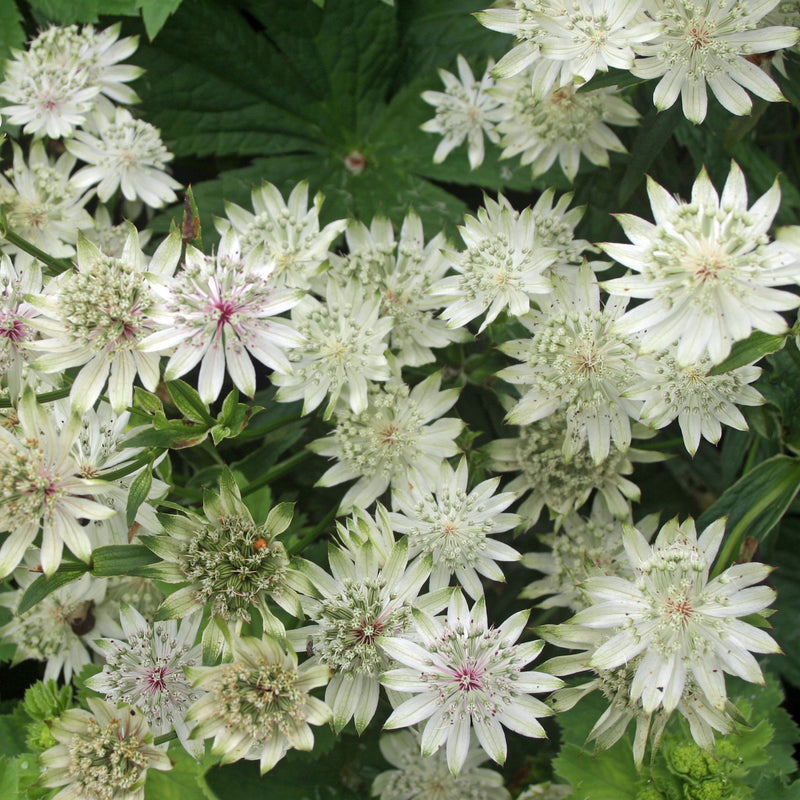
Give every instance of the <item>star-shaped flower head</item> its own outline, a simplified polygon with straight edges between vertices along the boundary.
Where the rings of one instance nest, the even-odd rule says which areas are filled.
[[[191,706],[187,714],[187,720],[197,722],[191,737],[199,739],[213,738],[212,755],[221,757],[221,764],[227,764],[241,759],[258,760],[262,775],[273,767],[290,748],[311,752],[314,745],[314,737],[310,726],[322,725],[330,721],[332,714],[328,706],[310,694],[311,690],[328,683],[329,670],[325,665],[304,663],[298,667],[296,655],[292,652],[286,652],[276,639],[265,636],[260,639],[246,637],[234,639],[233,661],[210,667],[188,667],[185,672],[196,688],[205,690],[206,694]]]
[[[546,735],[537,719],[553,713],[545,704],[528,695],[557,689],[564,684],[560,679],[538,672],[524,671],[524,667],[536,658],[544,644],[539,640],[517,644],[530,612],[518,612],[496,628],[489,626],[483,596],[469,609],[461,592],[455,591],[444,618],[433,618],[419,611],[414,612],[420,643],[397,637],[388,639],[383,648],[404,667],[383,673],[381,681],[386,688],[415,695],[396,708],[383,727],[390,729],[406,727],[427,720],[421,736],[421,754],[427,758],[446,743],[447,765],[456,776],[466,763],[473,729],[482,748],[496,762],[502,764],[506,758],[504,727],[526,736],[540,738]]]
[[[43,338],[29,345],[42,354],[33,365],[45,373],[61,372],[70,367],[81,366],[70,391],[70,401],[77,412],[82,413],[93,405],[106,385],[109,402],[117,414],[131,404],[134,383],[137,373],[146,389],[154,391],[160,378],[159,357],[141,349],[143,339],[158,328],[151,315],[155,302],[152,279],[172,275],[177,265],[181,251],[181,233],[176,228],[148,259],[141,250],[136,229],[131,225],[128,239],[120,259],[105,255],[85,237],[79,238],[77,270],[63,273],[49,283],[45,296],[27,298],[42,314],[34,323],[43,333]]]
[[[499,101],[488,92],[495,84],[490,74],[495,62],[490,58],[481,80],[477,82],[467,61],[460,53],[457,59],[458,77],[446,70],[440,69],[439,74],[445,86],[445,92],[425,91],[421,96],[425,102],[436,107],[436,116],[421,126],[422,131],[441,134],[443,138],[437,147],[433,157],[434,163],[442,163],[451,151],[466,140],[468,156],[471,169],[478,167],[484,160],[484,136],[495,144],[500,140],[494,126],[501,116],[498,111]]]
[[[753,329],[781,336],[789,330],[780,312],[800,306],[798,295],[771,287],[800,283],[800,257],[781,242],[770,242],[767,232],[780,205],[781,192],[777,179],[771,188],[749,208],[745,176],[734,161],[720,197],[704,169],[694,183],[690,203],[676,198],[650,178],[647,183],[655,224],[626,213],[617,217],[632,244],[606,243],[600,246],[613,258],[638,273],[604,282],[603,286],[610,294],[642,298],[647,300],[618,319],[615,328],[621,334],[641,333],[642,348],[647,351],[662,350],[677,341],[676,357],[681,366],[693,365],[707,356],[715,365],[727,357],[734,342],[747,337]]]
[[[661,78],[654,92],[654,104],[660,111],[671,107],[680,95],[684,114],[688,120],[699,124],[705,119],[707,111],[707,84],[722,105],[734,115],[748,115],[753,105],[746,89],[771,102],[785,100],[777,85],[763,70],[748,58],[755,54],[774,51],[795,45],[800,38],[800,29],[784,26],[758,27],[761,19],[777,4],[777,0],[725,0],[677,0],[673,2],[654,3],[650,14],[661,26],[661,34],[651,41],[639,44],[636,51],[639,55],[630,71],[635,75],[646,79]]]

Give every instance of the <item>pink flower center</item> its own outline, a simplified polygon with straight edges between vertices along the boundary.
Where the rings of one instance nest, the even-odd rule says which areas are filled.
[[[167,666],[160,667],[157,667],[150,671],[147,676],[146,687],[147,691],[153,693],[165,691],[167,687],[166,680],[169,671]]]
[[[25,325],[18,319],[7,318],[0,320],[0,336],[11,342],[16,343],[26,340],[27,329]]]
[[[455,669],[454,679],[462,692],[467,692],[475,690],[480,690],[482,687],[482,676],[483,670],[472,664],[465,664]]]

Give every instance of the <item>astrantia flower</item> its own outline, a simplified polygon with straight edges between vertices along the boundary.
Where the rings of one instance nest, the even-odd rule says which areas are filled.
[[[304,663],[298,667],[295,654],[285,652],[275,639],[266,636],[261,639],[248,637],[235,639],[232,662],[210,667],[190,667],[185,671],[196,687],[207,691],[189,710],[187,718],[198,723],[192,734],[193,738],[204,739],[214,737],[211,753],[220,757],[223,765],[240,759],[259,760],[261,775],[271,769],[290,748],[311,751],[315,742],[310,725],[321,725],[330,721],[332,715],[329,707],[310,694],[310,690],[328,683],[329,671],[326,666]]]
[[[103,603],[107,588],[107,580],[86,574],[49,594],[27,611],[18,614],[19,604],[25,592],[38,576],[30,567],[24,565],[14,571],[14,578],[19,587],[16,591],[0,593],[0,602],[13,613],[12,619],[0,629],[0,642],[6,645],[15,644],[16,648],[12,665],[30,659],[45,663],[44,680],[63,678],[68,684],[91,660],[91,650],[100,653],[93,641],[100,636],[117,636],[123,633]]]
[[[388,729],[411,726],[427,720],[421,736],[421,753],[426,758],[446,743],[447,765],[455,776],[466,763],[473,729],[482,748],[496,762],[502,764],[506,758],[505,727],[526,736],[540,738],[546,735],[537,719],[553,713],[543,703],[528,695],[560,688],[564,682],[549,675],[523,670],[542,650],[543,641],[516,643],[529,617],[529,611],[519,612],[497,627],[489,627],[483,596],[469,609],[463,596],[458,590],[450,601],[446,618],[432,618],[417,611],[419,644],[403,638],[388,638],[383,648],[404,666],[381,675],[383,686],[414,696],[397,707],[383,726]]]
[[[19,423],[18,433],[0,426],[0,530],[8,531],[9,535],[0,549],[0,577],[5,577],[20,563],[26,550],[41,531],[41,563],[46,576],[52,575],[60,564],[64,544],[81,560],[88,562],[93,548],[78,519],[96,520],[114,516],[115,511],[88,498],[101,493],[111,486],[105,481],[82,477],[79,466],[71,451],[80,430],[80,418],[72,415],[62,428],[47,408],[39,405],[32,390],[27,388],[17,408]]]
[[[418,366],[436,360],[432,348],[442,348],[454,341],[464,341],[470,338],[466,330],[449,328],[444,321],[433,316],[441,307],[440,303],[427,292],[430,286],[444,275],[450,265],[441,252],[447,241],[441,232],[425,245],[421,218],[411,210],[404,219],[399,238],[396,243],[391,221],[383,217],[374,218],[369,228],[357,221],[351,221],[346,232],[348,256],[331,256],[331,273],[356,278],[365,293],[371,290],[381,297],[381,314],[393,320],[389,343],[401,365]]]
[[[33,366],[47,373],[60,372],[70,367],[82,366],[70,390],[70,399],[74,409],[81,413],[92,406],[106,385],[110,404],[117,413],[131,404],[134,380],[137,372],[148,391],[154,391],[160,377],[158,356],[141,351],[141,343],[156,327],[150,315],[154,302],[151,275],[170,276],[175,269],[181,252],[180,230],[174,231],[159,247],[149,261],[140,248],[137,231],[132,227],[121,258],[108,257],[84,237],[79,241],[77,270],[62,274],[51,281],[44,297],[27,299],[44,315],[36,319],[36,325],[44,334],[44,338],[30,345],[42,354]]]
[[[128,706],[116,707],[98,698],[90,697],[86,701],[90,710],[70,709],[63,712],[50,726],[50,733],[60,743],[46,751],[39,757],[45,769],[39,781],[45,787],[66,787],[55,795],[54,800],[145,800],[144,788],[148,769],[171,770],[172,764],[165,751],[153,745],[153,736],[143,715],[136,709]]]
[[[79,231],[93,227],[92,218],[83,207],[89,198],[69,179],[76,160],[71,154],[63,153],[55,162],[49,158],[41,141],[31,144],[27,163],[20,147],[13,142],[13,167],[6,173],[8,179],[0,173],[0,205],[12,230],[51,256],[59,258],[73,255]],[[28,254],[24,254],[15,247],[3,241],[2,250],[18,254],[17,266],[33,259]]]
[[[613,327],[628,303],[611,298],[601,308],[599,287],[589,265],[585,263],[573,281],[555,279],[553,296],[540,303],[541,311],[533,311],[519,319],[531,333],[530,338],[505,342],[500,349],[523,363],[500,370],[497,377],[516,385],[521,385],[522,397],[508,413],[507,420],[514,424],[527,424],[544,418],[562,408],[568,424],[562,454],[569,460],[588,443],[592,458],[598,465],[608,457],[612,441],[618,452],[627,451],[631,441],[630,419],[637,419],[639,404],[623,395],[637,380],[641,368],[635,342],[632,338],[615,333]]]
[[[215,257],[208,257],[192,246],[187,246],[184,266],[173,278],[162,281],[153,289],[161,301],[151,310],[151,317],[160,327],[142,342],[141,351],[169,353],[170,357],[165,369],[165,380],[174,380],[201,363],[197,386],[201,398],[207,403],[213,402],[221,392],[226,368],[240,392],[252,397],[256,388],[256,375],[250,355],[277,372],[288,372],[292,369],[284,350],[302,343],[304,339],[287,321],[273,318],[297,304],[304,297],[301,291],[277,287],[269,282],[267,274],[249,268],[242,260],[239,242],[234,229],[225,232]]]
[[[641,655],[630,689],[630,699],[640,698],[645,713],[662,707],[668,714],[678,706],[689,677],[715,708],[724,711],[727,699],[724,672],[750,682],[763,683],[762,671],[751,653],[780,653],[780,648],[765,631],[739,619],[764,610],[775,599],[775,592],[767,586],[752,586],[767,577],[772,568],[755,562],[735,564],[710,581],[708,575],[724,534],[725,519],[714,521],[698,539],[692,518],[681,524],[674,518],[661,529],[652,547],[631,525],[623,528],[623,540],[636,577],[629,580],[619,577],[591,577],[583,587],[594,605],[578,613],[567,625],[584,625],[593,630],[607,630],[611,635],[592,655],[590,665],[597,670],[614,669]]]
[[[800,31],[790,27],[758,28],[759,21],[777,4],[777,0],[757,2],[750,0],[677,0],[652,4],[652,18],[662,26],[660,36],[649,42],[643,42],[636,48],[639,55],[630,71],[635,75],[644,79],[661,78],[654,92],[654,105],[660,110],[668,108],[681,96],[684,115],[692,122],[701,123],[705,118],[707,110],[707,84],[722,105],[733,114],[744,115],[751,113],[752,103],[745,89],[771,102],[785,100],[776,84],[763,70],[748,59],[751,55],[793,46],[800,38]]]
[[[484,593],[479,574],[493,581],[505,581],[503,573],[496,561],[517,561],[521,556],[515,549],[490,537],[494,534],[509,530],[522,520],[515,514],[502,512],[518,498],[514,492],[495,493],[500,482],[499,477],[483,481],[468,492],[468,468],[466,459],[462,458],[456,470],[443,460],[437,481],[430,484],[424,476],[412,470],[405,485],[400,484],[392,490],[393,505],[400,513],[390,513],[391,526],[397,532],[408,536],[410,557],[420,553],[433,555],[433,567],[430,584],[433,591],[449,585],[451,576],[455,575],[461,587],[475,600]]]
[[[254,214],[233,203],[225,203],[228,220],[240,237],[243,255],[250,265],[257,268],[266,266],[271,269],[271,280],[278,284],[307,290],[312,277],[318,273],[327,259],[330,245],[347,225],[347,220],[335,220],[320,230],[319,213],[324,198],[321,193],[315,195],[312,207],[308,208],[308,181],[303,181],[295,186],[286,202],[274,184],[266,183],[251,192]],[[222,221],[223,228],[227,221]]]
[[[566,421],[560,413],[520,428],[517,438],[495,440],[486,446],[492,469],[500,472],[517,471],[521,472],[504,488],[520,495],[532,492],[517,511],[530,526],[536,522],[545,505],[556,515],[560,516],[580,508],[595,489],[599,491],[613,515],[625,517],[629,510],[628,500],[639,500],[640,492],[636,485],[625,477],[633,472],[632,458],[639,460],[653,459],[651,453],[630,449],[623,454],[612,444],[607,457],[598,464],[586,451],[581,451],[568,461],[562,456],[566,432]]]
[[[340,396],[344,393],[354,414],[363,412],[367,405],[368,381],[384,381],[390,378],[390,368],[385,355],[387,338],[392,328],[392,318],[381,316],[380,297],[365,297],[358,282],[350,279],[345,286],[328,279],[325,293],[326,299],[323,304],[309,295],[292,309],[292,322],[305,341],[290,352],[291,372],[275,374],[272,382],[279,387],[276,398],[280,403],[304,399],[303,415],[310,413],[328,396],[324,417],[329,419]]]
[[[430,288],[430,294],[447,305],[441,315],[451,328],[462,326],[486,311],[486,317],[479,328],[480,332],[505,309],[518,317],[529,310],[532,298],[550,292],[552,285],[546,271],[555,263],[558,253],[555,248],[542,246],[536,239],[536,225],[532,209],[528,207],[519,213],[502,194],[496,202],[487,197],[476,218],[465,214],[465,224],[458,228],[467,249],[461,252],[445,251],[445,255],[459,274],[441,279]]]
[[[568,208],[573,198],[573,192],[565,193],[556,200],[554,188],[549,188],[542,193],[532,208],[537,240],[542,248],[555,248],[558,252],[558,258],[554,266],[549,269],[552,274],[574,274],[575,267],[580,265],[584,259],[584,252],[588,249],[594,249],[587,240],[575,238],[575,228],[583,216],[586,207]]]
[[[799,296],[770,287],[800,282],[800,257],[780,242],[770,242],[767,233],[780,204],[780,188],[778,182],[748,209],[745,176],[734,162],[720,198],[704,169],[696,178],[690,203],[677,199],[650,178],[647,185],[656,224],[628,214],[616,216],[633,244],[603,243],[602,248],[617,261],[639,273],[605,282],[603,287],[613,295],[639,297],[647,300],[621,317],[614,326],[619,333],[642,332],[642,348],[660,351],[676,341],[678,364],[691,365],[708,356],[716,364],[728,356],[732,343],[748,336],[753,328],[781,336],[789,330],[780,312],[800,306]]]
[[[488,758],[482,748],[472,738],[463,767],[458,775],[454,776],[448,768],[444,751],[440,749],[427,757],[421,757],[418,731],[413,730],[403,731],[381,735],[380,748],[385,759],[396,768],[380,773],[372,782],[371,795],[382,800],[510,800],[511,796],[504,785],[503,776],[493,770],[479,767]]]
[[[142,537],[142,541],[165,561],[152,568],[152,577],[172,584],[183,583],[188,584],[167,598],[159,612],[159,618],[182,617],[208,606],[211,614],[231,623],[236,632],[251,618],[251,604],[259,611],[265,628],[283,635],[283,626],[270,610],[268,604],[271,599],[294,617],[302,619],[302,611],[296,589],[306,591],[308,584],[304,577],[290,566],[284,545],[278,539],[292,521],[292,503],[282,503],[272,509],[263,525],[256,525],[231,475],[223,472],[219,493],[206,492],[203,504],[204,515],[189,511],[182,515],[159,515],[166,534]]]
[[[388,637],[408,634],[413,628],[411,609],[422,585],[430,573],[431,559],[419,559],[408,569],[408,541],[402,538],[392,548],[385,563],[381,565],[379,553],[370,540],[350,550],[331,546],[328,553],[332,576],[311,562],[301,562],[300,566],[315,588],[314,596],[302,599],[304,612],[313,624],[287,632],[288,639],[298,652],[311,652],[312,656],[307,663],[320,663],[330,668],[334,676],[326,689],[325,702],[333,709],[333,726],[338,733],[353,717],[357,733],[362,733],[375,714],[379,698],[379,674],[394,664],[382,649],[382,644]],[[376,516],[377,524],[389,530],[385,510],[381,509]],[[435,610],[441,610],[446,600]]]
[[[149,624],[137,610],[128,605],[122,605],[120,617],[124,633],[124,640],[100,639],[96,643],[107,659],[102,672],[93,676],[85,683],[89,688],[104,695],[107,701],[135,706],[143,713],[155,736],[175,730],[182,745],[197,758],[202,754],[202,746],[198,741],[188,739],[192,726],[185,723],[184,716],[190,705],[203,694],[193,687],[183,673],[184,667],[197,666],[200,662],[200,645],[194,645],[200,622],[200,614],[186,618],[179,624],[173,620]]]
[[[73,175],[72,180],[80,188],[95,187],[100,202],[107,202],[119,187],[127,200],[140,200],[152,208],[159,208],[178,199],[173,190],[182,186],[165,172],[165,164],[172,159],[161,139],[159,130],[145,121],[136,119],[126,109],[117,108],[112,120],[100,115],[95,117],[98,135],[79,129],[65,144],[68,151],[89,165],[82,168]]]
[[[701,436],[714,444],[719,442],[722,432],[721,423],[739,430],[748,430],[747,421],[736,405],[755,406],[765,402],[761,394],[750,385],[761,375],[761,368],[749,365],[718,374],[712,373],[710,361],[706,358],[695,364],[681,367],[668,350],[654,357],[655,370],[643,371],[640,381],[626,392],[626,396],[636,400],[644,401],[639,418],[644,423],[660,429],[678,419],[686,449],[693,456],[697,451]]]
[[[442,134],[442,139],[433,156],[434,163],[441,163],[453,149],[461,145],[466,138],[470,165],[473,170],[482,163],[484,158],[484,135],[494,144],[500,139],[493,124],[499,120],[498,109],[499,102],[488,93],[495,83],[490,74],[495,62],[490,58],[481,80],[477,83],[466,59],[459,54],[457,60],[459,78],[443,68],[438,70],[445,87],[445,92],[425,91],[421,96],[424,101],[436,108],[436,116],[421,126],[422,131]]]
[[[541,0],[516,0],[510,7],[492,8],[474,13],[476,19],[487,28],[503,33],[508,33],[515,36],[517,43],[513,49],[504,56],[494,69],[494,73],[499,76],[509,77],[517,74],[534,62],[540,55],[538,40],[544,32],[538,12],[542,5]]]
[[[502,159],[521,155],[521,164],[531,164],[534,177],[546,172],[557,159],[565,175],[572,181],[578,172],[581,154],[595,165],[609,166],[609,151],[626,152],[625,147],[608,125],[631,126],[638,124],[639,114],[633,107],[618,96],[616,87],[579,91],[572,84],[547,90],[531,88],[531,76],[525,73],[498,81],[493,93],[503,102],[504,117],[496,126],[501,135]]]
[[[337,414],[335,431],[329,436],[310,443],[309,448],[320,455],[339,459],[338,463],[331,467],[318,482],[317,486],[332,486],[358,477],[358,482],[347,491],[339,506],[339,514],[347,513],[355,506],[366,508],[388,488],[404,482],[408,468],[414,467],[435,484],[443,460],[457,454],[458,450],[455,440],[465,424],[458,418],[440,418],[458,399],[458,389],[440,390],[441,374],[435,373],[410,390],[403,384],[392,383],[385,388],[375,386],[369,393],[366,411],[356,414],[345,408]]]

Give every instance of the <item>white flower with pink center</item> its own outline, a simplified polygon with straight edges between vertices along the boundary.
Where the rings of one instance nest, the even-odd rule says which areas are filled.
[[[523,670],[541,651],[544,643],[539,640],[516,644],[530,615],[528,611],[518,612],[496,628],[488,625],[484,597],[479,598],[470,611],[461,592],[456,590],[449,604],[446,618],[433,618],[418,610],[414,612],[420,644],[398,637],[387,638],[382,645],[385,652],[405,666],[383,673],[381,683],[388,689],[415,695],[396,708],[385,724],[386,729],[402,728],[426,721],[421,738],[421,754],[427,758],[446,743],[447,763],[454,776],[465,765],[470,747],[470,733],[473,729],[481,746],[494,761],[501,764],[507,759],[504,727],[526,736],[541,738],[547,736],[536,718],[552,715],[552,711],[543,703],[528,695],[558,689],[564,684],[560,679],[541,673]]]
[[[150,623],[130,605],[122,604],[120,617],[126,640],[102,639],[96,643],[108,660],[102,672],[87,680],[87,687],[103,694],[107,701],[135,705],[143,712],[154,734],[158,736],[174,730],[185,749],[198,759],[203,753],[202,742],[188,739],[194,724],[186,722],[185,715],[190,705],[204,694],[203,690],[194,689],[184,674],[184,667],[200,665],[201,659],[201,646],[195,643],[201,618],[197,613],[183,619],[180,624],[175,620]]]
[[[302,344],[303,336],[294,329],[289,321],[274,318],[297,304],[305,296],[302,291],[275,286],[268,270],[253,270],[242,261],[239,238],[232,228],[224,234],[217,256],[208,257],[194,247],[187,247],[184,270],[155,289],[162,300],[152,313],[161,328],[142,343],[144,352],[171,353],[165,371],[165,380],[178,378],[200,363],[198,390],[204,402],[213,402],[221,391],[226,369],[238,390],[251,397],[256,391],[256,375],[251,356],[277,373],[289,373],[292,369],[284,350]]]

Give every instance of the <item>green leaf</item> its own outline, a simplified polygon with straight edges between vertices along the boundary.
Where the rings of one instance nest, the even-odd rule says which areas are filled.
[[[152,463],[143,469],[136,477],[130,486],[126,507],[126,523],[129,528],[133,525],[138,511],[140,507],[146,500],[152,486]]]
[[[41,575],[30,584],[23,595],[18,606],[17,613],[21,614],[30,609],[50,594],[55,591],[79,578],[90,569],[90,565],[77,561],[63,561],[55,573],[49,577]]]
[[[202,400],[196,390],[186,382],[181,380],[167,381],[166,386],[175,405],[182,414],[190,420],[211,426],[215,421],[209,412],[208,407]]]
[[[172,770],[166,771],[148,770],[144,796],[149,800],[206,800],[220,800],[208,786],[204,776],[210,765],[208,759],[197,761],[190,756],[178,742],[171,742],[168,755],[173,763]]]
[[[22,25],[22,18],[14,0],[0,0],[0,65],[2,60],[10,56],[11,48],[21,48],[25,43],[26,35]]]
[[[152,551],[143,545],[130,544],[128,545],[113,545],[96,548],[93,552],[92,559],[93,563],[92,574],[98,577],[121,576],[137,575],[140,569],[156,563],[160,560]]]
[[[788,337],[768,334],[761,331],[754,331],[747,339],[734,343],[730,355],[721,363],[711,368],[710,375],[719,375],[749,364],[755,363],[765,356],[774,353],[784,347]]]
[[[51,20],[62,24],[81,23],[92,23],[98,20],[98,0],[29,0],[31,6]]]
[[[12,713],[0,715],[0,753],[9,757],[25,754],[25,744],[27,729],[30,720],[20,703]]]
[[[19,776],[16,762],[4,754],[0,756],[0,797],[12,799],[18,797]]]
[[[173,14],[181,4],[182,0],[136,0],[136,5],[141,8],[142,16],[148,38],[152,41],[164,25],[169,16]]]
[[[707,510],[697,519],[697,527],[700,532],[718,518],[728,515],[725,537],[712,574],[717,575],[735,561],[746,536],[762,541],[781,519],[800,488],[800,459],[779,455],[764,461],[741,478],[732,486]]]

